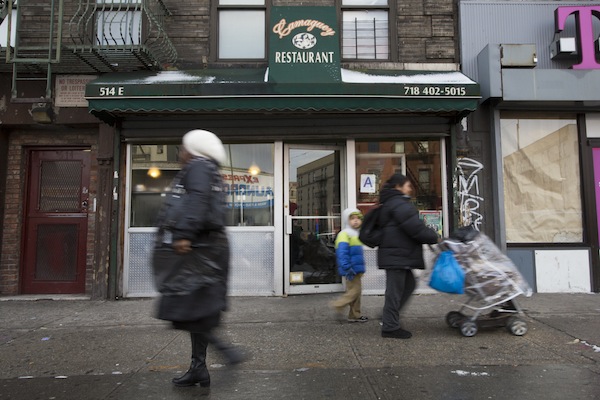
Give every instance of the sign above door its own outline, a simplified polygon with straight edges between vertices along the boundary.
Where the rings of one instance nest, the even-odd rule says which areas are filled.
[[[269,71],[268,78],[269,82],[294,83],[324,83],[341,82],[339,36],[337,16],[335,7],[273,7],[271,14],[270,33]]]

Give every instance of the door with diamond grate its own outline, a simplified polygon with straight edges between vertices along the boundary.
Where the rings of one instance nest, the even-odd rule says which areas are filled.
[[[29,160],[29,175],[27,191],[25,217],[25,231],[23,249],[22,294],[72,294],[85,292],[87,224],[89,202],[90,152],[83,149],[61,149],[59,150],[31,150]]]

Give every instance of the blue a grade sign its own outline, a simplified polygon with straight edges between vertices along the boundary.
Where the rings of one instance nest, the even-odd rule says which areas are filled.
[[[271,11],[269,69],[269,81],[285,83],[316,83],[341,82],[339,44],[339,34],[337,26],[337,16],[335,7],[298,7],[273,7]]]

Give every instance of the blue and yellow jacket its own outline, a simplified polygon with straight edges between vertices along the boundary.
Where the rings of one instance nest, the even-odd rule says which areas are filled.
[[[342,214],[342,229],[337,236],[335,242],[336,256],[339,274],[350,280],[357,274],[365,272],[365,265],[363,251],[363,246],[358,236],[359,231],[348,226],[349,217],[353,214],[360,214],[359,209],[346,209]]]

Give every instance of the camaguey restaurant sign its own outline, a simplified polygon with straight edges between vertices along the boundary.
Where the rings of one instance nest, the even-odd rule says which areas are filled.
[[[310,82],[314,83],[341,82],[339,42],[336,11],[334,7],[273,7],[271,13],[270,34],[269,81],[284,83],[299,83]]]

